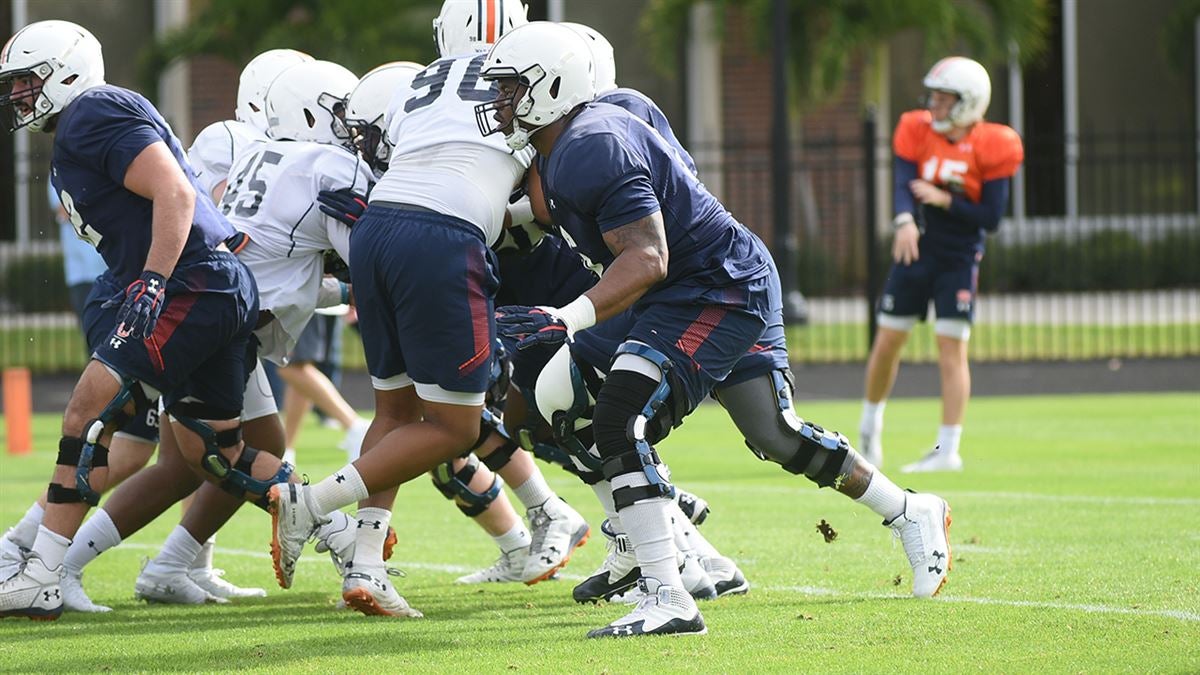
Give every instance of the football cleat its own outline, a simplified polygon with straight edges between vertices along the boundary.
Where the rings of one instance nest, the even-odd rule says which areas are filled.
[[[271,553],[277,581],[282,588],[290,588],[298,560],[305,544],[314,534],[318,527],[328,522],[328,517],[315,515],[311,506],[310,487],[296,483],[274,484],[268,492],[268,508],[272,517],[272,530]]]
[[[522,547],[502,553],[491,567],[457,578],[455,583],[462,584],[521,582],[527,581],[524,575],[525,564],[529,556],[529,547]]]
[[[18,573],[29,555],[29,549],[20,545],[12,538],[13,530],[9,529],[0,540],[0,580],[4,580]]]
[[[339,575],[344,577],[349,570],[349,565],[353,560],[356,544],[356,529],[357,521],[340,511],[333,511],[326,515],[331,520],[327,525],[318,529],[315,551],[319,553],[328,553]],[[382,553],[383,561],[390,560],[398,540],[395,529],[389,526]]]
[[[681,554],[682,562],[679,568],[683,588],[688,591],[695,600],[712,600],[718,598],[718,593],[712,579],[702,565],[700,558],[692,554]],[[634,586],[622,595],[613,598],[614,601],[629,604],[640,602],[644,595],[640,586]]]
[[[586,543],[590,534],[590,528],[584,518],[559,497],[552,497],[542,505],[528,510],[532,542],[522,575],[527,585],[532,585],[549,578],[568,563],[574,550]]]
[[[861,455],[867,462],[878,468],[882,468],[883,464],[883,454],[881,434],[873,434],[860,430],[860,447],[862,448]]]
[[[707,633],[707,629],[694,600],[683,588],[661,585],[654,579],[641,578],[638,583],[641,592],[644,596],[630,613],[602,628],[592,630],[588,634],[588,638],[629,637],[641,635],[701,635]]]
[[[676,501],[680,509],[688,518],[693,524],[699,526],[707,519],[711,512],[706,500],[691,493],[676,488]]]
[[[901,467],[901,473],[941,472],[946,471],[962,471],[963,463],[960,455],[956,453],[942,452],[936,447],[916,462]]]
[[[213,596],[220,598],[229,599],[253,597],[266,597],[267,593],[265,589],[254,587],[239,587],[223,579],[225,571],[221,569],[211,568],[194,568],[188,570],[188,575],[196,585]]]
[[[931,597],[937,594],[945,584],[952,565],[949,537],[949,530],[951,523],[951,509],[943,499],[931,494],[909,493],[906,497],[905,511],[891,521],[883,523],[892,529],[894,536],[900,539],[914,573],[912,592],[915,597]]]
[[[700,559],[701,564],[714,583],[717,597],[723,597],[729,595],[743,595],[749,591],[751,586],[733,560],[722,556],[708,556]]]
[[[88,597],[82,586],[82,573],[67,570],[60,581],[60,587],[62,592],[63,606],[65,611],[88,613],[103,613],[113,611],[110,607],[96,604]]]
[[[187,604],[194,605],[210,603],[225,604],[228,600],[213,595],[199,586],[188,574],[187,570],[161,564],[151,559],[144,566],[135,583],[135,597],[150,603],[175,604]]]
[[[420,618],[424,616],[421,612],[409,606],[405,599],[398,594],[383,568],[372,569],[368,568],[350,572],[344,577],[342,598],[347,606],[365,615]]]
[[[607,546],[608,554],[601,566],[589,577],[574,588],[573,597],[576,602],[583,603],[607,600],[626,592],[636,584],[640,575],[640,570],[632,547],[626,535],[614,533],[608,520],[604,520],[600,528],[601,532],[608,540]]]
[[[60,581],[62,566],[57,567],[53,570],[47,569],[40,556],[31,552],[24,563],[16,573],[0,583],[0,618],[11,617],[24,617],[34,620],[56,620],[63,612],[63,602]]]

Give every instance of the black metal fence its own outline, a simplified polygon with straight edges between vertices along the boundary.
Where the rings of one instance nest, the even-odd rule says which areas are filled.
[[[989,241],[981,269],[977,324],[970,344],[974,360],[1026,360],[1182,356],[1200,356],[1200,218],[1197,214],[1197,160],[1195,137],[1165,138],[1148,130],[1140,134],[1087,135],[1078,140],[1077,198],[1068,200],[1067,146],[1062,139],[1033,139],[1027,143],[1027,161],[1013,199],[1017,208]],[[890,263],[890,148],[869,123],[862,131],[839,136],[805,138],[794,144],[790,182],[791,226],[796,239],[795,284],[807,297],[808,324],[790,329],[789,340],[794,360],[811,362],[860,361],[867,357],[873,294],[878,292]],[[0,366],[25,365],[42,371],[79,369],[86,356],[69,304],[58,241],[41,240],[26,244],[0,243]],[[734,214],[769,243],[773,242],[770,149],[764,145],[734,144],[692,148],[704,180]],[[937,359],[928,326],[920,326],[906,353],[915,360]],[[362,366],[361,348],[356,339],[347,339],[347,367]],[[50,223],[34,230],[50,234],[58,230]],[[1078,204],[1078,213],[1066,214],[1070,203]]]

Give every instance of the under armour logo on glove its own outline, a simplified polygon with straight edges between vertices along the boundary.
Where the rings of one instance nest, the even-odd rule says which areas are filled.
[[[355,192],[350,187],[337,190],[324,190],[319,192],[317,200],[319,204],[320,211],[352,228],[362,216],[368,205],[366,196]]]
[[[101,306],[105,309],[120,305],[117,315],[118,333],[130,336],[136,339],[146,339],[152,335],[165,301],[164,297],[166,280],[161,274],[146,270],[138,279],[131,283],[123,290],[114,295]]]
[[[514,305],[501,307],[496,310],[496,323],[498,332],[508,338],[517,340],[517,348],[522,351],[539,345],[552,346],[562,344],[568,340],[569,336],[566,324],[546,307],[538,307]]]

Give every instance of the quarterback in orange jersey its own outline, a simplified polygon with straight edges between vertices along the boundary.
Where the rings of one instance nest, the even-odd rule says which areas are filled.
[[[930,302],[934,303],[942,398],[942,422],[934,448],[920,460],[902,468],[904,472],[962,470],[959,443],[970,386],[967,347],[973,317],[984,235],[997,229],[1008,202],[1011,180],[1024,158],[1020,136],[1008,126],[982,121],[992,93],[988,73],[979,63],[964,57],[947,57],[936,63],[923,80],[929,92],[927,108],[903,113],[894,133],[894,262],[878,306],[878,332],[867,365],[860,445],[867,459],[881,466],[884,405],[898,371],[900,352],[916,322],[925,318]]]

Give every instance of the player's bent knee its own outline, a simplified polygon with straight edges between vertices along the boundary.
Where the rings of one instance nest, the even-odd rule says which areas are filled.
[[[272,485],[288,481],[292,473],[292,466],[283,462],[274,475],[264,480],[255,478],[253,474],[253,466],[259,454],[254,448],[246,445],[232,462],[225,454],[232,448],[234,452],[241,441],[241,425],[217,431],[205,419],[227,420],[236,418],[236,412],[231,418],[227,412],[199,402],[187,401],[175,404],[170,411],[173,420],[177,421],[198,437],[204,446],[198,464],[211,480],[224,490],[239,498],[251,501],[261,508],[266,508],[266,495]]]
[[[500,494],[503,482],[498,475],[494,475],[491,483],[487,489],[481,492],[476,492],[470,488],[470,483],[478,471],[481,461],[472,453],[464,456],[466,463],[461,467],[456,469],[454,459],[436,467],[431,473],[433,485],[448,499],[454,501],[457,507],[467,516],[473,517],[483,513]]]

